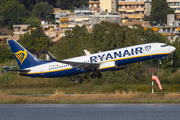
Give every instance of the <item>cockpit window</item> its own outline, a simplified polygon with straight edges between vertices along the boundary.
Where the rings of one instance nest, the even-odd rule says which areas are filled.
[[[164,47],[169,46],[167,44],[165,45],[161,45],[161,47]]]

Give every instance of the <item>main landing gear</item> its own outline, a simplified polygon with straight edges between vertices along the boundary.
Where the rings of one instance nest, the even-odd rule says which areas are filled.
[[[102,76],[102,75],[99,71],[96,75],[94,72],[89,76],[93,79],[95,78],[98,77],[96,78],[101,78]]]

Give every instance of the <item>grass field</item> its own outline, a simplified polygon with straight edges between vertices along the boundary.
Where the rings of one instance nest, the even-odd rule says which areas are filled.
[[[64,94],[64,93],[60,91],[56,91],[53,95],[46,95],[42,96],[32,95],[9,95],[2,93],[0,93],[0,103],[3,104],[24,104],[37,103],[48,104],[53,103],[57,104],[70,103],[180,103],[180,94],[178,93],[170,93],[166,95],[161,95],[155,94],[155,95],[143,93],[134,92],[128,91],[130,92],[121,92],[117,91],[113,94],[108,93],[106,94]]]

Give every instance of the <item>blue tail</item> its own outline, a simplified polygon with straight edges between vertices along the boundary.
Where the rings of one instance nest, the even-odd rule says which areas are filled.
[[[40,64],[40,61],[36,58],[28,51],[18,43],[14,40],[8,40],[8,42],[15,57],[17,61],[20,68],[21,69],[23,69],[35,66]]]

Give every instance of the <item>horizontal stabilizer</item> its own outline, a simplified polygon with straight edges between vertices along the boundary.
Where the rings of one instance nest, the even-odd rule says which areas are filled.
[[[47,53],[53,62],[54,61],[58,61],[58,60],[51,52],[47,51]]]
[[[8,73],[8,71],[17,72],[30,72],[32,70],[7,70]]]

